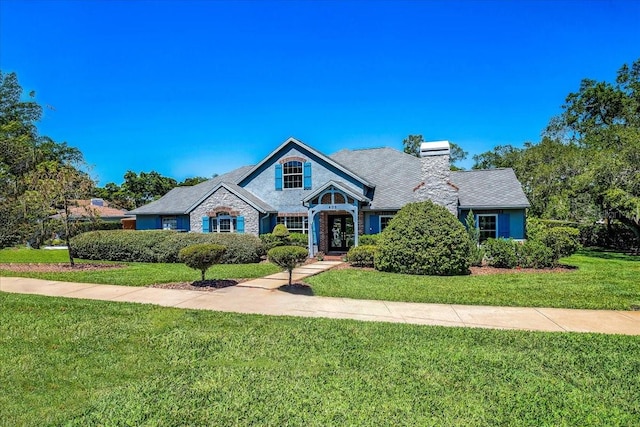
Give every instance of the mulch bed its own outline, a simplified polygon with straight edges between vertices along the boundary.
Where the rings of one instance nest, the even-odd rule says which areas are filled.
[[[155,284],[148,286],[153,288],[185,290],[206,291],[214,291],[218,289],[234,286],[240,283],[247,281],[247,279],[241,279],[233,280],[230,279],[226,280],[210,280],[190,282],[179,282],[159,284]]]
[[[470,267],[471,275],[486,275],[501,274],[524,273],[560,273],[572,271],[576,269],[576,267],[562,265],[552,268],[539,269],[529,268],[516,268],[512,269],[502,268],[497,268],[488,266],[478,267]],[[363,271],[375,271],[375,268],[365,267],[356,267],[352,266],[348,263],[344,263],[332,268],[332,270],[351,269],[355,269]]]

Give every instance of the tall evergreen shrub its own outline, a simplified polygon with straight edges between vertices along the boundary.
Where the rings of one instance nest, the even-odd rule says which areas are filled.
[[[410,203],[400,210],[381,234],[375,259],[375,266],[378,270],[401,273],[428,275],[460,275],[469,273],[469,254],[470,250],[469,239],[461,222],[445,208],[428,201]]]

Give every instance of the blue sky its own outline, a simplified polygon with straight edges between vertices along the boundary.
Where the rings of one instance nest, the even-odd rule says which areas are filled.
[[[125,171],[155,171],[180,180],[190,176],[209,176],[259,161],[291,135],[328,154],[342,149],[387,146],[402,149],[401,140],[409,134],[422,134],[426,140],[449,139],[471,153],[463,166],[471,167],[471,156],[502,144],[522,145],[525,141],[538,141],[543,128],[560,107],[569,92],[577,90],[582,78],[614,81],[617,68],[640,57],[640,1],[421,1],[402,2],[328,1],[234,2],[212,1],[0,1],[0,67],[3,72],[16,71],[25,92],[36,90],[38,102],[47,107],[39,132],[81,149],[100,184],[122,183]]]

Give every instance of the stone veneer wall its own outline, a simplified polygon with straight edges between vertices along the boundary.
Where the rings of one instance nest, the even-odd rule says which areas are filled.
[[[241,216],[244,216],[245,224],[245,233],[259,235],[259,212],[250,205],[223,187],[221,187],[198,206],[190,215],[190,225],[192,231],[202,232],[202,217],[207,216],[207,213],[218,207],[228,207],[235,211],[238,211]]]
[[[450,182],[450,167],[448,155],[437,155],[435,156],[426,156],[421,158],[421,184],[414,192],[414,197],[416,201],[430,200],[437,204],[441,205],[448,209],[452,214],[457,216],[457,203],[458,201],[457,190]]]

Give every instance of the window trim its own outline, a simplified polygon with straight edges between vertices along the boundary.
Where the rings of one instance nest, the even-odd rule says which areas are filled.
[[[295,190],[304,188],[304,163],[300,160],[296,159],[294,160],[290,160],[282,164],[282,186],[283,190]],[[295,179],[295,184],[298,184],[298,179],[294,177],[299,177],[299,186],[287,186],[287,178],[289,178],[289,185],[292,179]],[[287,172],[287,169],[295,168],[299,167],[300,171],[298,172]],[[294,163],[297,166],[293,166]]]
[[[378,218],[379,223],[378,226],[379,233],[381,233],[383,230],[382,223],[383,217],[384,219],[388,218],[391,219],[396,215],[379,215]],[[385,227],[386,229],[386,226]]]
[[[306,216],[297,216],[292,215],[288,216],[278,216],[275,224],[284,224],[290,232],[305,234],[309,234],[309,230],[308,217]],[[302,220],[302,229],[298,228],[290,228],[288,222],[294,218],[296,219],[299,218]]]
[[[178,220],[177,216],[173,215],[169,215],[171,216],[161,216],[161,229],[164,230],[177,230],[178,228]],[[167,227],[167,224],[165,223],[170,221],[173,223],[174,227],[173,228],[170,223]]]
[[[476,228],[478,229],[480,237],[480,243],[484,242],[485,241],[489,238],[498,238],[499,225],[498,223],[499,219],[499,215],[497,214],[477,214],[475,219],[476,221]],[[480,218],[482,217],[491,217],[495,218],[495,224],[494,235],[488,237],[484,239],[482,239],[481,233],[484,231],[480,229]],[[484,230],[486,232],[491,230]]]
[[[219,214],[214,217],[210,217],[210,231],[213,233],[236,233],[236,229],[237,229],[236,225],[237,217],[226,214]],[[229,220],[229,231],[220,231],[220,220]],[[215,228],[214,226],[215,223]]]

